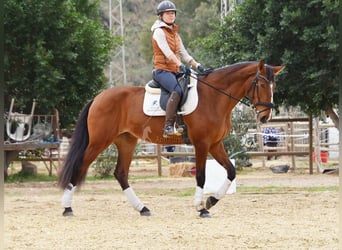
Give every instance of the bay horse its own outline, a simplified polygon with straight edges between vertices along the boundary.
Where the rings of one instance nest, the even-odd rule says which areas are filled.
[[[238,102],[247,97],[256,113],[256,121],[266,123],[271,117],[273,103],[273,93],[275,86],[275,77],[284,67],[266,65],[262,59],[260,62],[241,62],[215,70],[207,75],[197,75],[198,106],[193,112],[182,117],[187,127],[189,140],[195,149],[196,167],[196,185],[194,199],[194,206],[199,213],[200,217],[211,217],[208,210],[220,200],[226,193],[231,183],[235,179],[236,173],[222,142],[229,132],[231,127],[231,112]],[[118,86],[103,91],[99,94],[83,108],[78,119],[65,162],[59,174],[58,184],[64,191],[62,198],[63,216],[74,215],[71,205],[75,188],[83,183],[90,165],[102,151],[114,143],[118,152],[118,156],[114,174],[129,202],[143,217],[151,215],[150,211],[137,196],[128,182],[129,169],[138,139],[142,139],[157,144],[185,144],[180,136],[163,137],[164,117],[146,116],[142,110],[145,88],[140,86]],[[203,189],[205,182],[205,168],[208,152],[221,165],[227,170],[227,178],[218,191],[204,202]]]

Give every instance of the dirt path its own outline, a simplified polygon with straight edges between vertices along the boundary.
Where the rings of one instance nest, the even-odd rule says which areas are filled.
[[[288,173],[277,175],[267,172],[260,172],[238,176],[237,194],[227,196],[211,209],[212,219],[200,219],[192,205],[195,182],[194,178],[156,178],[132,181],[131,184],[140,198],[152,211],[152,217],[142,217],[130,207],[116,181],[87,182],[75,196],[73,205],[75,217],[63,217],[60,202],[62,192],[56,188],[55,183],[5,184],[5,249],[159,249],[338,249],[338,192],[336,188],[327,188],[338,186],[338,175],[297,175]]]

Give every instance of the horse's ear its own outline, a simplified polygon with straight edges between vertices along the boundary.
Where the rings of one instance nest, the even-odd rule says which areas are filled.
[[[275,66],[273,67],[274,71],[274,75],[278,75],[285,67],[286,66]]]
[[[258,70],[259,72],[263,70],[265,66],[265,63],[263,58],[262,61],[261,59],[258,65]]]

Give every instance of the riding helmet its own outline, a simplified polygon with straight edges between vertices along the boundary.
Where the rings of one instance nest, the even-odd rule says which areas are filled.
[[[157,15],[159,15],[164,12],[169,11],[175,11],[175,12],[177,11],[176,7],[174,3],[170,1],[162,1],[162,2],[158,4],[157,9]]]

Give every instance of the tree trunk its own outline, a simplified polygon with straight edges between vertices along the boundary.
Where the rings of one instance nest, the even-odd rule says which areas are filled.
[[[333,107],[327,107],[325,110],[325,111],[328,117],[329,116],[333,122],[335,127],[339,130],[339,118],[335,111],[331,108]]]
[[[313,156],[315,161],[316,167],[318,173],[322,173],[322,162],[320,154],[320,132],[319,123],[319,119],[320,118],[316,117],[314,119],[314,154]]]

